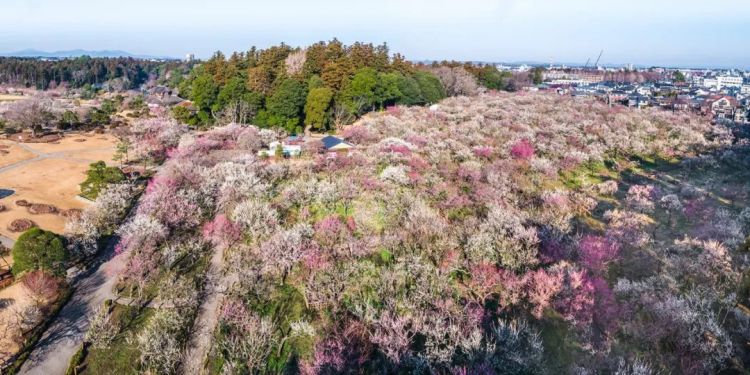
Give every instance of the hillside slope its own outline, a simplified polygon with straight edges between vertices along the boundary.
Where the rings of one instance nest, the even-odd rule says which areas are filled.
[[[196,298],[211,246],[223,251],[227,266],[223,277],[236,281],[225,296],[206,368],[209,373],[277,372],[330,373],[390,372],[477,373],[603,372],[638,373],[667,370],[679,373],[706,373],[743,364],[748,318],[737,306],[747,305],[748,292],[736,289],[746,260],[738,250],[748,232],[750,210],[745,209],[748,178],[728,172],[749,161],[743,150],[732,150],[730,131],[689,115],[608,107],[598,102],[538,94],[491,94],[444,100],[437,110],[398,107],[367,116],[341,134],[357,148],[348,154],[317,154],[313,143],[301,159],[258,159],[255,152],[279,136],[272,131],[234,125],[182,137],[176,149],[171,150],[162,174],[152,181],[133,221],[122,228],[121,250],[132,256],[125,285],[138,296],[176,301],[167,308],[143,312],[139,324],[122,327],[110,346],[90,351],[90,362],[121,353],[139,359],[139,370],[177,372],[197,307]],[[152,121],[140,142],[156,147],[163,138],[175,143],[182,133],[175,124]]]

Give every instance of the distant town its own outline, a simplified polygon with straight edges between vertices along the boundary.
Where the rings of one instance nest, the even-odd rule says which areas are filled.
[[[542,70],[542,81],[534,85],[527,85],[523,89],[534,91],[554,91],[562,95],[570,95],[574,97],[595,97],[612,105],[619,104],[637,108],[656,107],[674,111],[690,111],[711,117],[715,121],[732,122],[745,124],[750,122],[750,72],[734,69],[693,69],[653,67],[649,68],[636,68],[631,64],[622,68],[604,67],[580,67],[556,66],[542,67],[523,64],[519,65],[508,65],[498,64],[497,69],[516,73],[529,73],[535,70]]]
[[[738,69],[637,67],[631,64],[620,67],[594,65],[572,66],[561,64],[555,65],[490,63],[500,71],[516,75],[531,74],[541,70],[541,82],[529,79],[522,89],[529,91],[554,91],[561,95],[570,95],[574,97],[595,97],[611,105],[623,105],[636,108],[655,107],[675,111],[691,111],[711,118],[715,121],[732,122],[743,124],[750,123],[750,72]],[[140,56],[121,51],[63,51],[51,53],[32,50],[6,54],[48,61],[66,59],[82,54],[87,54],[93,57],[130,57],[156,62],[165,62],[178,60],[173,58]],[[182,101],[165,88],[155,88],[160,99],[164,99],[164,92],[169,92],[172,101]],[[187,64],[198,61],[194,53],[187,53],[183,59]],[[419,64],[430,65],[431,61],[423,61]]]

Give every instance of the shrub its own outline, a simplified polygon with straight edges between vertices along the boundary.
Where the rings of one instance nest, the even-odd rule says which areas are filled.
[[[37,270],[43,270],[55,275],[63,275],[65,268],[65,262],[68,256],[64,243],[64,239],[60,236],[52,232],[46,231],[39,228],[32,228],[21,235],[13,247],[12,254],[14,260],[14,264],[12,270],[15,275],[19,275],[26,271]]]
[[[80,185],[82,195],[87,198],[93,200],[97,198],[99,194],[107,185],[112,184],[119,183],[125,180],[125,175],[118,167],[107,167],[104,161],[99,161],[90,165],[90,169],[87,173],[87,179]]]
[[[40,214],[57,214],[59,211],[54,205],[35,203],[30,205],[27,209],[29,213],[37,215]]]

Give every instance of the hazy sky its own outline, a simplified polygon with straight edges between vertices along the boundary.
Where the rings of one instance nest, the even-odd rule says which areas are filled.
[[[292,45],[303,45],[336,37],[345,42],[356,41],[387,42],[393,51],[400,51],[412,60],[441,59],[496,61],[518,61],[523,60],[577,62],[583,63],[590,57],[594,59],[604,48],[603,64],[627,63],[663,65],[750,67],[750,0],[541,0],[279,0],[257,1],[225,0],[0,0],[0,51],[6,52],[29,48],[51,51],[71,49],[119,49],[138,54],[181,56],[191,52],[203,58],[216,50],[227,52],[245,50],[254,45],[263,47],[283,41]]]

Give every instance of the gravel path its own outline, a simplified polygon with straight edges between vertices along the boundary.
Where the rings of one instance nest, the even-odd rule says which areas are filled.
[[[20,370],[20,374],[49,375],[64,375],[72,357],[82,343],[89,324],[89,316],[108,299],[116,300],[117,296],[114,291],[119,275],[125,268],[129,254],[124,253],[117,255],[115,251],[115,246],[119,240],[118,236],[113,236],[106,246],[90,266],[89,270],[73,282],[75,290],[70,299],[47,329]],[[135,206],[131,211],[131,215],[136,211]]]

